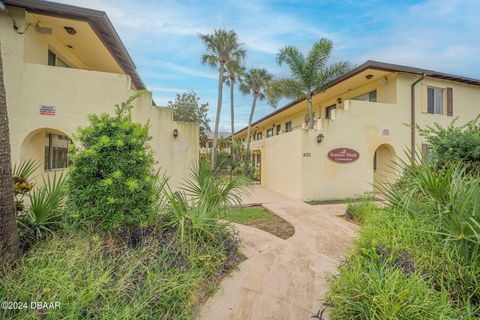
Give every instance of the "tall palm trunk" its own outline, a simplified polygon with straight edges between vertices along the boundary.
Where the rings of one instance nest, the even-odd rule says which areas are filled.
[[[307,97],[308,115],[308,129],[313,129],[314,125],[314,119],[312,103],[312,95],[310,92]]]
[[[233,150],[235,141],[234,134],[235,133],[234,128],[234,80],[235,80],[232,76],[230,79],[230,101],[231,129],[231,161],[232,167],[233,169],[233,164],[235,160],[234,158],[234,154]]]
[[[258,93],[254,93],[253,98],[252,106],[251,111],[249,118],[248,128],[247,133],[247,142],[245,150],[245,160],[244,158],[245,165],[245,169],[247,169],[248,168],[250,143],[251,127],[252,122],[256,104]]]
[[[0,47],[0,265],[6,265],[15,261],[19,255],[19,248],[16,221],[16,212],[13,189],[13,181],[11,163],[11,156],[7,108],[6,101],[6,95],[3,72],[3,63]]]
[[[216,119],[214,133],[213,142],[213,146],[211,158],[211,170],[214,171],[216,167],[217,157],[217,145],[218,133],[220,118],[222,103],[222,97],[223,81],[225,62],[222,61],[220,64],[219,76],[218,89],[218,95],[217,106]]]

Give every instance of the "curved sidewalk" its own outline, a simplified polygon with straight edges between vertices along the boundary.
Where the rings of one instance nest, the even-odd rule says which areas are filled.
[[[295,233],[291,238],[284,240],[262,231],[248,226],[236,225],[242,241],[242,252],[248,257],[232,275],[224,279],[219,290],[209,299],[200,312],[199,319],[208,320],[246,320],[281,319],[306,320],[323,308],[322,300],[328,290],[328,278],[334,274],[339,263],[343,260],[357,229],[356,225],[335,216],[335,214],[342,214],[344,210],[343,206],[312,206],[301,201],[289,198],[257,185],[250,198],[246,200],[245,204],[261,203],[264,207],[280,216],[295,226]]]

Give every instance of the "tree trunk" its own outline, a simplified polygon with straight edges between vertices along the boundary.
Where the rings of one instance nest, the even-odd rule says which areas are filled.
[[[259,94],[255,93],[254,92],[252,105],[251,112],[249,118],[248,128],[247,133],[247,141],[245,151],[245,169],[248,169],[249,157],[250,140],[251,130],[251,126],[255,109],[257,99],[258,95]]]
[[[233,151],[235,141],[234,134],[235,133],[234,128],[234,80],[235,80],[232,76],[230,79],[230,100],[231,128],[231,166],[233,170],[233,165],[235,160],[234,155],[234,149]]]
[[[16,222],[16,212],[13,188],[13,182],[11,162],[11,156],[7,108],[6,101],[6,94],[4,82],[2,56],[0,47],[0,265],[8,265],[14,262],[19,256],[19,247]]]
[[[215,126],[214,130],[213,145],[211,159],[211,168],[212,172],[216,169],[217,155],[217,142],[219,125],[221,112],[222,102],[223,79],[224,73],[224,62],[221,62],[220,65],[219,75],[218,92],[217,108]]]
[[[312,96],[309,92],[308,98],[307,96],[308,112],[308,129],[313,129],[314,127],[314,119],[312,103]]]

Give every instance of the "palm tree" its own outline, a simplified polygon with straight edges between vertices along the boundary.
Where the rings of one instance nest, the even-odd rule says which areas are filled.
[[[245,68],[241,65],[241,61],[237,60],[231,60],[226,63],[227,76],[226,79],[226,83],[230,88],[230,97],[231,133],[231,146],[233,147],[235,144],[235,140],[234,136],[235,132],[234,127],[234,88],[235,84],[245,72]],[[235,161],[234,156],[235,155],[232,148],[231,153],[232,169],[233,167],[233,162]]]
[[[211,158],[211,169],[214,170],[216,166],[217,154],[217,141],[222,102],[222,93],[225,65],[228,61],[235,60],[239,61],[245,58],[246,52],[238,41],[237,34],[232,30],[228,31],[224,30],[215,30],[213,34],[200,35],[201,40],[205,46],[207,52],[202,55],[202,63],[210,66],[214,68],[219,68],[218,93],[217,108],[213,142],[213,150]]]
[[[245,149],[245,168],[249,167],[248,166],[248,155],[250,144],[251,126],[256,105],[257,100],[265,100],[265,91],[267,91],[269,85],[273,78],[273,76],[266,69],[254,68],[248,71],[243,77],[242,81],[240,85],[240,90],[244,95],[253,94],[253,100],[249,120],[247,134],[247,141]]]
[[[276,60],[279,65],[287,64],[291,72],[291,77],[274,80],[270,85],[267,94],[270,103],[275,107],[281,98],[298,99],[306,98],[308,105],[308,113],[307,118],[308,128],[312,129],[314,125],[314,118],[312,104],[312,98],[315,93],[326,91],[329,82],[348,71],[351,67],[350,62],[338,62],[330,65],[326,65],[332,50],[333,44],[329,39],[322,38],[314,44],[306,58],[295,46],[287,46],[280,50],[277,55]]]
[[[9,264],[17,259],[19,255],[19,251],[18,238],[16,224],[16,212],[14,196],[12,171],[11,162],[11,156],[7,108],[6,101],[6,94],[4,82],[2,56],[0,47],[0,264]]]

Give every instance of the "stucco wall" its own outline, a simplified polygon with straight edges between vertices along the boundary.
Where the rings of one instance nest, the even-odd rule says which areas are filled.
[[[135,93],[131,88],[129,75],[49,66],[42,64],[29,63],[24,61],[39,59],[32,56],[24,57],[27,47],[41,48],[46,58],[48,49],[43,40],[28,34],[36,32],[31,27],[25,35],[20,35],[14,32],[9,19],[4,15],[0,15],[0,34],[10,127],[10,135],[12,154],[12,164],[28,158],[35,158],[39,160],[41,170],[43,171],[44,140],[38,134],[32,139],[32,133],[44,128],[50,132],[60,131],[71,137],[78,127],[88,125],[88,114],[113,113],[115,104],[119,104]],[[150,135],[154,138],[150,142],[159,166],[171,177],[171,185],[175,188],[192,164],[198,161],[198,124],[173,122],[171,110],[152,106],[152,93],[147,93],[136,101],[133,111],[134,120],[144,123],[149,120],[151,126]],[[57,113],[53,116],[39,115],[39,109],[41,105],[55,106]],[[19,25],[23,25],[24,10],[9,8],[16,18]],[[173,139],[173,128],[179,129],[179,138]],[[31,41],[37,41],[41,43],[25,45]],[[21,148],[27,144],[29,148]]]
[[[410,121],[411,85],[419,76],[402,73],[389,74],[387,84],[373,82],[351,90],[341,96],[343,101],[342,106],[334,111],[331,119],[324,119],[324,107],[336,102],[334,98],[320,102],[314,100],[314,106],[322,109],[315,130],[296,129],[292,132],[257,141],[255,145],[262,146],[261,150],[265,155],[262,167],[262,183],[272,189],[290,196],[307,200],[320,200],[349,198],[357,194],[374,191],[374,184],[386,179],[391,180],[395,178],[387,164],[381,160],[388,158],[386,149],[405,160],[408,155],[410,147]],[[444,126],[448,125],[457,116],[457,124],[462,124],[476,117],[480,112],[480,87],[444,80],[427,78],[416,85],[416,123],[423,127],[437,123]],[[446,115],[446,102],[443,115],[434,115],[426,113],[427,108],[426,91],[428,85],[442,88],[453,87],[453,116]],[[326,156],[331,149],[349,147],[359,152],[360,158],[354,162],[346,164],[335,163]],[[275,120],[262,122],[263,128],[271,127],[272,123],[291,121],[297,122],[297,128],[303,120],[306,109],[305,105],[303,110],[292,113],[286,112],[284,116],[275,116]],[[377,103],[352,100],[348,99],[373,89],[377,89]],[[384,146],[379,151],[377,162],[377,172],[373,170],[374,153],[380,146]],[[419,150],[424,140],[416,133],[416,145]],[[324,134],[324,141],[317,143],[317,134]],[[284,163],[280,156],[296,160]],[[297,186],[300,171],[300,195]]]
[[[261,148],[262,155],[261,180],[262,184],[277,192],[296,198],[301,198],[302,170],[301,161],[302,163],[302,147],[301,143],[302,137],[302,130],[296,130],[282,135],[272,137],[265,140],[265,146]]]
[[[392,146],[396,153],[401,152],[405,137],[408,133],[408,129],[401,122],[401,109],[398,105],[392,104],[373,103],[349,100],[345,102],[347,109],[336,110],[335,120],[321,119],[322,130],[303,130],[303,153],[311,154],[311,157],[303,157],[302,168],[303,179],[302,188],[302,200],[317,200],[349,198],[357,194],[373,191],[373,156],[375,151],[380,145],[385,144]],[[359,159],[350,163],[335,163],[327,157],[329,150],[342,147],[354,149],[360,153]],[[320,133],[326,136],[322,142],[318,143],[316,137]],[[389,135],[384,135],[384,129],[388,129]]]

